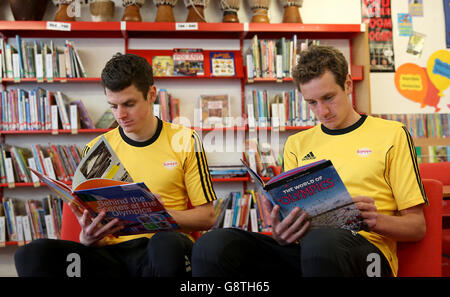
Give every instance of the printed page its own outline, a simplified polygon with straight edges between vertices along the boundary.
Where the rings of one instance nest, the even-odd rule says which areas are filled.
[[[157,232],[178,229],[178,225],[158,200],[148,189],[144,183],[122,184],[117,181],[111,181],[117,185],[107,187],[95,188],[80,190],[75,192],[79,198],[90,209],[97,213],[101,210],[106,211],[106,216],[103,222],[105,224],[115,218],[119,218],[124,225],[124,229],[120,230],[116,235],[125,235]]]
[[[103,135],[102,135],[95,145],[90,149],[85,157],[81,161],[75,172],[73,180],[73,189],[77,188],[81,183],[89,179],[96,178],[101,178],[132,183],[133,181],[131,177]]]
[[[325,227],[331,227],[342,228],[357,231],[361,230],[363,223],[360,212],[353,201],[345,186],[331,162],[327,161],[324,165],[329,165],[319,170],[310,169],[305,171],[306,175],[296,175],[294,179],[285,179],[283,183],[278,183],[269,190],[270,195],[274,198],[274,202],[280,206],[280,214],[285,218],[294,207],[299,207],[308,213],[308,219],[311,220],[311,228]]]
[[[57,196],[61,198],[67,203],[74,202],[75,200],[71,190],[67,185],[61,182],[44,175],[37,171],[32,168],[29,168],[30,171],[46,184],[47,184],[50,190],[54,192]]]

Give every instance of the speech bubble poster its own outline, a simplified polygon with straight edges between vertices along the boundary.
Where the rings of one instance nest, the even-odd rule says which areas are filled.
[[[395,74],[395,86],[400,94],[407,99],[420,104],[421,109],[427,106],[434,107],[437,113],[440,109],[439,105],[441,97],[444,97],[444,92],[450,85],[450,51],[446,50],[438,50],[429,57],[426,67],[422,67],[413,63],[406,63],[401,65],[397,70]]]

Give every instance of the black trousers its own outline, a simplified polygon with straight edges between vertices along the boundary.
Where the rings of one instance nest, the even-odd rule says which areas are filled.
[[[73,241],[42,239],[36,240],[18,249],[14,255],[16,269],[19,276],[24,277],[65,277],[70,276],[93,277],[191,277],[190,259],[193,243],[186,235],[178,232],[160,232],[149,238],[140,238],[113,245],[101,247],[89,247]]]
[[[201,236],[194,245],[192,256],[192,276],[197,277],[267,277],[326,276],[354,276],[358,277],[373,276],[391,276],[391,270],[388,262],[379,249],[359,234],[343,229],[312,229],[302,239],[300,243],[282,246],[269,236],[237,229],[228,228],[212,230]]]

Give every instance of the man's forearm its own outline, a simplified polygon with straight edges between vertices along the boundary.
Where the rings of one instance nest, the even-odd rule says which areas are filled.
[[[376,225],[370,230],[374,232],[400,242],[405,241],[417,241],[423,238],[426,232],[426,226],[424,217],[421,208],[422,206],[417,206],[418,209],[420,207],[420,211],[415,211],[409,212],[403,215],[395,216],[386,215],[378,213]]]
[[[213,205],[208,203],[191,209],[181,211],[168,209],[167,210],[172,216],[179,225],[181,230],[187,232],[195,231],[200,230],[208,230],[213,226],[214,222],[214,210]]]

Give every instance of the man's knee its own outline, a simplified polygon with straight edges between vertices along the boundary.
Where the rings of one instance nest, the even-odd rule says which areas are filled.
[[[190,261],[193,243],[185,235],[178,232],[159,232],[152,236],[148,244],[147,251],[150,258],[149,265],[145,266],[144,275],[149,276],[159,276],[166,277],[181,276],[183,277],[190,276],[191,272],[191,265]]]
[[[340,229],[326,229],[313,229],[308,232],[303,238],[301,242],[301,247],[302,255],[308,256],[309,255],[319,255],[323,254],[325,256],[331,253],[335,253],[341,250],[339,246],[340,244],[340,235],[339,237]]]
[[[245,259],[248,255],[248,240],[246,240],[244,231],[228,228],[230,229],[214,229],[202,235],[195,243],[192,254],[192,276],[204,276],[211,277],[237,275],[237,273],[244,273],[243,269],[248,267],[241,266],[246,262]]]
[[[234,234],[235,230],[231,229],[214,229],[204,234],[198,238],[194,245],[192,256],[194,262],[194,259],[199,260],[207,258],[221,256],[227,252],[226,246],[227,248],[229,242],[235,240]]]
[[[26,260],[29,258],[41,258],[41,256],[45,257],[47,255],[51,254],[52,247],[54,243],[53,240],[45,239],[37,239],[23,246],[19,247],[19,248],[14,255],[16,263],[18,261]]]
[[[37,239],[19,248],[14,255],[16,269],[19,276],[45,276],[49,273],[54,273],[55,262],[61,265],[55,265],[62,268],[65,263],[63,258],[61,258],[61,251],[57,240],[45,239]],[[62,274],[65,271],[61,270]]]
[[[313,229],[301,240],[301,262],[302,272],[304,276],[356,276],[361,274],[362,268],[360,267],[362,251],[366,248],[361,244],[357,234],[351,233],[347,230],[337,229]]]

